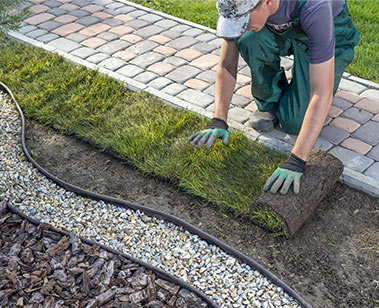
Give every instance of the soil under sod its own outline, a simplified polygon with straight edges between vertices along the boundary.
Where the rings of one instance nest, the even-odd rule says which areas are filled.
[[[161,210],[181,218],[215,236],[254,259],[295,289],[307,301],[316,308],[341,307],[379,308],[379,218],[379,200],[359,192],[339,183],[335,187],[322,202],[314,217],[302,228],[294,239],[287,239],[280,237],[274,237],[256,225],[220,212],[214,207],[203,200],[189,195],[170,184],[155,178],[147,177],[118,159],[94,147],[75,138],[64,136],[56,131],[29,120],[26,131],[27,147],[42,166],[61,179],[88,190],[112,196]]]

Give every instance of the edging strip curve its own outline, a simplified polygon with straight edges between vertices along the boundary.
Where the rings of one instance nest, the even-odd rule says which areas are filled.
[[[147,215],[170,222],[185,229],[190,232],[198,236],[209,243],[214,244],[226,252],[232,255],[253,268],[269,279],[271,282],[280,287],[300,304],[303,308],[312,308],[312,306],[308,303],[294,290],[288,285],[258,263],[249,257],[211,235],[175,216],[167,213],[134,203],[89,191],[83,189],[77,186],[73,185],[58,178],[42,167],[33,159],[26,146],[25,137],[25,118],[22,110],[10,89],[4,83],[0,82],[0,89],[7,93],[13,100],[21,117],[22,125],[21,139],[22,143],[22,147],[26,157],[33,165],[37,169],[48,178],[65,189],[91,199],[107,202],[120,207],[129,208],[143,212]],[[201,292],[195,289],[183,281],[178,279],[183,286],[195,293],[212,307],[219,307]],[[155,271],[170,277],[172,275],[150,265],[147,265]],[[19,210],[17,210],[9,205],[8,206],[11,210],[20,214]],[[107,250],[121,254],[121,253],[111,248],[106,248]],[[83,239],[89,243],[93,243],[100,244],[87,239]],[[23,214],[21,214],[30,221],[34,220]],[[137,261],[147,267],[143,261]],[[127,256],[131,259],[135,259],[134,258]],[[179,284],[176,280],[175,283]]]

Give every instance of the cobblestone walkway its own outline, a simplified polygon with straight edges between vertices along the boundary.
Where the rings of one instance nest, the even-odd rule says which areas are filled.
[[[192,23],[121,0],[31,0],[25,4],[32,9],[33,15],[26,19],[19,31],[9,34],[14,38],[56,52],[77,63],[83,64],[90,68],[99,68],[100,71],[123,81],[129,89],[146,91],[173,105],[180,106],[211,117],[214,106],[214,87],[217,63],[219,58],[221,40],[215,34],[214,30]],[[339,158],[344,163],[345,169],[341,179],[347,184],[379,197],[379,85],[345,73],[339,91],[334,99],[327,120],[316,145]],[[229,115],[229,123],[232,128],[241,130],[251,138],[262,142],[271,147],[287,152],[291,150],[296,138],[278,129],[266,134],[260,134],[245,125],[256,108],[250,89],[250,71],[246,63],[240,58],[236,87]],[[292,62],[291,58],[282,58],[282,64],[290,80]]]

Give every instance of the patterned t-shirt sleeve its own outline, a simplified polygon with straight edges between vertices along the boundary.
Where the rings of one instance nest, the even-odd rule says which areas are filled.
[[[300,17],[301,27],[308,37],[309,43],[309,61],[313,64],[322,63],[330,59],[334,56],[335,39],[334,34],[334,25],[332,7],[330,2],[331,0],[324,1],[320,0],[308,0],[307,4],[304,6]]]

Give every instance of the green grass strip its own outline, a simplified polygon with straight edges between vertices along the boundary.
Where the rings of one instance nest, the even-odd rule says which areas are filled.
[[[66,134],[73,135],[104,148],[114,150],[125,160],[145,173],[171,180],[186,192],[201,197],[218,206],[221,211],[239,216],[246,216],[254,219],[267,228],[276,232],[283,229],[279,221],[266,213],[249,213],[249,204],[261,194],[264,183],[278,165],[285,159],[284,155],[248,139],[242,133],[231,133],[230,146],[226,147],[218,140],[211,151],[193,149],[188,140],[189,136],[206,127],[209,120],[187,110],[171,107],[145,93],[127,91],[122,83],[99,73],[71,63],[61,57],[27,45],[7,40],[0,41],[0,80],[8,85],[14,92],[26,116],[37,120]]]
[[[348,67],[346,71],[356,76],[370,80],[379,83],[379,32],[373,29],[378,29],[379,21],[379,1],[375,0],[369,0],[365,1],[359,0],[348,0],[348,6],[354,24],[360,32],[361,37],[359,45],[355,49],[355,57],[352,63]],[[218,14],[216,7],[216,0],[132,0],[130,1],[153,9],[159,11],[211,28],[216,29]]]

